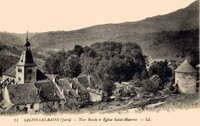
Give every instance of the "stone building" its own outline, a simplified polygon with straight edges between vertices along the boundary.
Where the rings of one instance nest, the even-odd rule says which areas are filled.
[[[181,93],[185,93],[190,94],[196,93],[196,88],[197,84],[196,86],[197,78],[197,72],[186,59],[175,71],[175,83],[178,83],[179,92]]]
[[[28,32],[27,35],[26,41],[24,45],[25,49],[22,53],[19,62],[15,65],[11,67],[6,71],[3,74],[3,78],[0,84],[2,95],[2,99],[0,102],[0,111],[7,111],[14,112],[21,111],[34,112],[39,111],[43,109],[59,109],[57,108],[63,107],[63,103],[64,97],[62,93],[59,89],[57,85],[51,81],[48,77],[39,70],[36,63],[34,62],[32,54],[30,47],[31,47],[30,43],[28,39]]]

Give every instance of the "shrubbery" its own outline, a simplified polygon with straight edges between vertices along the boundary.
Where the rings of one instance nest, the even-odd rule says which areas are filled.
[[[151,79],[147,79],[145,80],[144,80],[141,82],[143,86],[142,86],[146,92],[151,93],[155,93],[159,90],[159,86],[158,82],[155,82]]]

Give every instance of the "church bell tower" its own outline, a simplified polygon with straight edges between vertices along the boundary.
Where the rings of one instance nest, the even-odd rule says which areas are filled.
[[[25,50],[22,53],[19,61],[16,65],[16,80],[17,84],[23,84],[36,82],[36,77],[37,73],[35,72],[37,72],[36,65],[34,62],[32,54],[30,47],[31,45],[28,39],[28,32],[27,30],[26,40],[24,46]]]

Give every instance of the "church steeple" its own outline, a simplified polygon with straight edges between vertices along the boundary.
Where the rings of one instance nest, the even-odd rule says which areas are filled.
[[[33,59],[32,53],[30,49],[31,44],[30,43],[28,39],[28,30],[26,34],[26,39],[24,45],[25,49],[22,53],[19,61],[16,66],[16,79],[19,84],[22,84],[34,82],[36,81],[36,65]]]
[[[27,29],[26,37],[26,41],[24,45],[24,46],[26,50],[30,50],[30,46],[31,46],[29,41],[28,38],[28,31]]]

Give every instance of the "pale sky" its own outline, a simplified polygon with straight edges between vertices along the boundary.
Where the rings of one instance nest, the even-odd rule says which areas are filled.
[[[78,29],[94,25],[110,23],[120,23],[130,21],[135,21],[154,16],[159,15],[166,14],[187,6],[196,0],[0,0],[0,31],[24,33],[27,29],[31,32],[41,32],[52,31],[65,30],[65,31]]]

